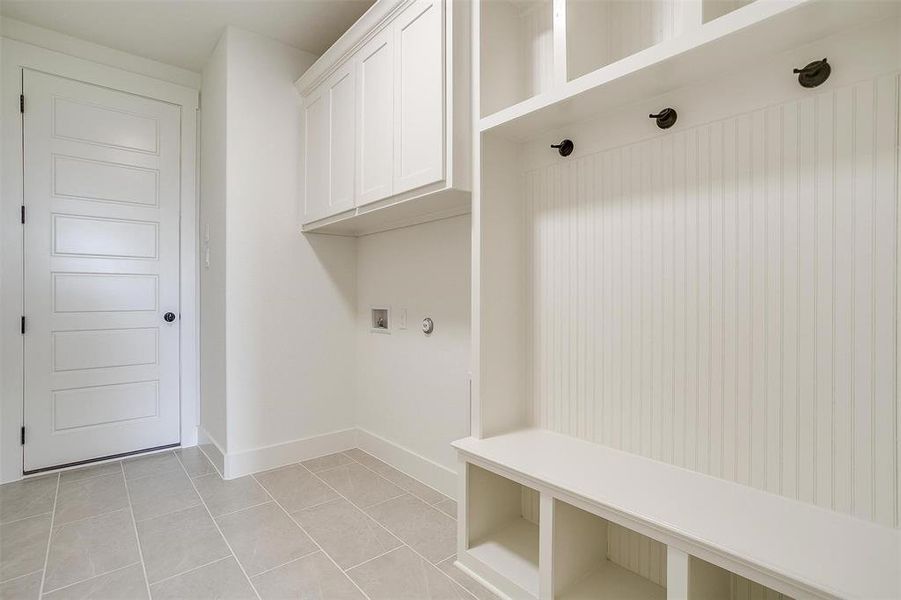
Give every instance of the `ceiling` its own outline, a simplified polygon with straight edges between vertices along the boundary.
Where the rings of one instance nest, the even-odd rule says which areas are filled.
[[[255,32],[305,51],[320,55],[373,4],[373,0],[0,0],[0,15],[126,52],[195,71],[201,71],[224,28],[229,25]]]

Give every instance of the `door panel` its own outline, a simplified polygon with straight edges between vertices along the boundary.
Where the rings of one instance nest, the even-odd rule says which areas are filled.
[[[357,177],[357,206],[389,197],[393,193],[394,111],[394,42],[391,29],[387,28],[377,35],[359,51],[357,67],[358,108]]]
[[[399,193],[442,180],[444,176],[444,89],[443,22],[439,0],[419,0],[406,9],[394,23],[396,45],[394,165],[395,178],[394,193]]]
[[[163,312],[179,313],[179,163],[180,109],[170,104],[25,69],[23,80],[27,109],[24,118],[25,204],[28,212],[25,233],[25,302],[27,321],[25,340],[25,471],[29,471],[179,442],[179,324],[163,321]]]

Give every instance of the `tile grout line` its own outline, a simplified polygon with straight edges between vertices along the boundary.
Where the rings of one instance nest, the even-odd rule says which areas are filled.
[[[390,549],[377,555],[358,563],[344,569],[345,573],[356,568],[364,565],[368,563],[384,556],[396,550],[403,548],[406,544],[400,539],[395,537],[400,543],[400,545]]]
[[[343,498],[353,506],[359,510],[368,517],[380,527],[388,533],[400,541],[402,545],[397,548],[393,549],[388,552],[389,553],[404,547],[408,548],[415,554],[429,565],[434,567],[439,573],[448,579],[451,583],[451,585],[457,587],[462,590],[467,594],[475,598],[475,596],[464,587],[456,582],[455,580],[437,566],[437,563],[434,563],[421,554],[417,551],[410,545],[406,541],[395,535],[381,523],[375,519],[365,511],[365,509],[358,506],[336,489],[330,485],[323,479],[318,477],[318,475],[309,470],[309,469],[301,464],[301,466],[318,478],[327,486],[332,489],[336,493]],[[396,499],[395,497],[391,499],[385,500],[385,502]],[[413,495],[408,492],[404,495]],[[429,506],[428,504],[420,499],[423,503]],[[442,562],[448,559],[444,558]],[[348,578],[352,579],[348,574]],[[398,498],[402,496],[398,496]],[[345,570],[345,574],[347,573]],[[290,518],[290,512],[289,515]]]
[[[155,582],[153,585],[157,585],[181,576],[206,567],[235,557],[231,556],[226,556],[191,568],[184,571],[179,572]]]
[[[0,527],[4,527],[8,525],[19,523],[26,520],[43,516],[52,515],[52,510],[47,512],[31,515],[13,520],[0,523]],[[13,483],[18,483],[16,482],[10,482]],[[6,483],[2,485],[7,485]]]
[[[129,564],[100,574],[94,575],[88,577],[46,592],[46,594],[52,594],[92,580],[97,578],[104,577],[135,566],[141,564],[140,561],[136,561]]]
[[[60,484],[60,476],[57,472],[57,481],[52,510],[46,550],[42,576],[39,590],[38,599],[42,598],[44,591],[44,587],[47,575],[49,557],[52,541],[53,531],[55,519],[55,515],[58,499]]]
[[[364,598],[371,600],[369,596],[337,563],[331,556],[319,543],[301,524],[297,522],[278,500],[270,493],[268,489],[259,482],[254,474],[250,474],[253,479],[286,515],[311,541],[323,554],[347,579],[355,587],[360,591]],[[308,472],[312,473],[309,469],[299,463],[295,463]]]
[[[440,495],[441,497],[438,501],[431,503],[408,490],[406,492],[416,497],[425,503],[430,506],[434,506],[444,501],[453,499],[431,486],[395,467],[359,448],[354,448],[381,462],[390,468],[395,470]],[[391,481],[364,463],[356,459],[345,451],[341,452],[353,461],[400,488],[401,486]]]
[[[236,513],[240,512],[261,506],[271,503],[271,500],[266,500],[266,501],[244,507],[225,513],[217,515],[213,518],[217,519],[236,514]]]
[[[13,577],[0,581],[0,585],[3,585],[13,581],[34,575],[36,573],[42,572],[42,569],[38,569],[31,572],[20,575]]]
[[[173,453],[195,492],[200,499],[201,503],[217,530],[229,551],[234,558],[237,565],[238,565],[258,600],[262,600],[251,579],[241,562],[238,558],[231,545],[222,531],[217,521],[213,516],[206,503],[187,471],[179,456],[173,452]]]
[[[149,579],[147,575],[146,566],[144,560],[142,547],[133,510],[133,507],[126,477],[124,462],[120,462],[120,468],[127,497],[129,510],[133,527],[138,554],[144,578],[146,591],[149,599],[151,598]]]
[[[324,551],[317,548],[310,552],[301,556],[292,559],[287,561],[264,570],[253,576],[256,578],[273,571],[309,557],[313,555]],[[265,503],[269,504],[270,502]]]

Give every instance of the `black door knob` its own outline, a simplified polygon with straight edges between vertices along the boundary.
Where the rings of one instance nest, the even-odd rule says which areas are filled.
[[[164,316],[164,320],[169,323],[173,322],[176,318],[176,315],[172,312],[166,312]]]

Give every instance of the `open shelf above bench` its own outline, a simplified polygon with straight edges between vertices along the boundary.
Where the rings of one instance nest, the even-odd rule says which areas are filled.
[[[653,97],[731,72],[743,62],[758,61],[840,31],[880,19],[898,17],[901,2],[831,2],[827,0],[786,0],[778,2],[757,1],[682,33],[589,72],[572,80],[543,88],[534,96],[483,117],[479,124],[480,131],[496,133],[513,141],[524,141],[557,127],[578,122],[613,108]],[[575,66],[578,75],[586,69]]]
[[[531,487],[584,508],[726,569],[791,595],[851,598],[901,598],[898,566],[901,562],[901,535],[898,531],[762,491],[545,430],[529,429],[484,439],[466,438],[453,443],[466,461],[518,477]]]

